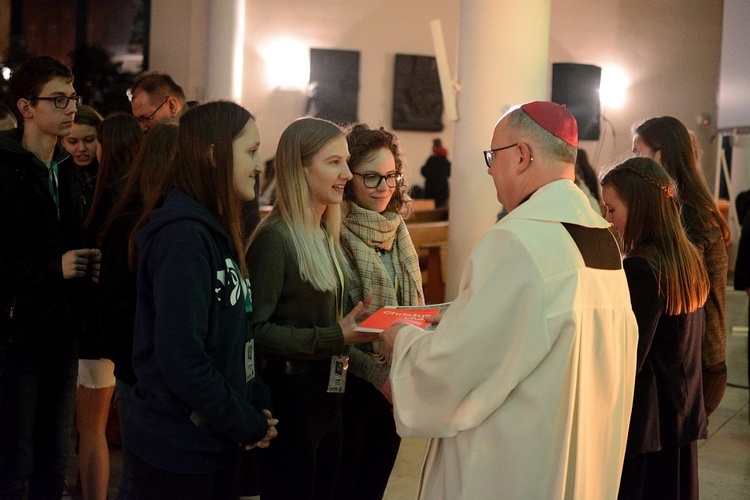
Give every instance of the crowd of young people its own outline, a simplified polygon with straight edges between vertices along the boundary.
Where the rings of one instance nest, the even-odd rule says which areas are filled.
[[[62,492],[74,407],[80,436],[79,461],[84,499],[106,498],[109,469],[104,430],[115,385],[125,454],[120,498],[232,498],[237,495],[237,461],[243,451],[256,449],[261,498],[382,498],[399,449],[398,421],[404,430],[425,416],[393,414],[392,348],[398,348],[399,371],[420,373],[396,382],[401,394],[421,379],[428,387],[442,376],[424,371],[428,363],[445,364],[438,342],[458,339],[449,330],[463,312],[449,308],[445,328],[406,347],[397,330],[381,337],[355,329],[362,317],[384,305],[424,305],[418,257],[403,220],[409,212],[402,153],[394,133],[360,124],[345,128],[317,117],[296,119],[281,135],[275,157],[276,198],[273,210],[250,235],[244,231],[243,204],[256,199],[261,135],[253,115],[237,103],[217,101],[189,108],[175,83],[150,73],[133,92],[134,113],[101,117],[79,102],[69,68],[50,57],[37,57],[14,72],[10,86],[22,127],[0,134],[0,219],[4,233],[11,236],[0,252],[2,323],[0,382],[0,497],[52,498]],[[698,497],[696,441],[705,437],[707,416],[718,406],[726,381],[723,328],[728,232],[700,175],[696,151],[686,128],[674,118],[649,119],[634,129],[633,157],[608,171],[601,181],[606,218],[615,228],[623,260],[604,259],[598,268],[624,271],[639,333],[633,380],[622,380],[619,407],[629,424],[619,491],[620,498],[669,497],[680,491]],[[567,193],[578,207],[580,191],[572,185],[577,134],[567,112],[549,103],[529,103],[500,120],[494,136],[518,142],[484,152],[499,198],[512,214],[500,229],[519,224],[522,205],[537,191]],[[515,192],[497,160],[504,149],[538,179],[532,193]],[[597,211],[586,205],[585,238],[610,238]],[[459,399],[462,426],[469,425],[472,388],[467,386]],[[570,258],[586,251],[577,239]],[[626,338],[616,349],[632,352]],[[582,234],[565,226],[574,240]],[[474,298],[459,299],[468,308]]]

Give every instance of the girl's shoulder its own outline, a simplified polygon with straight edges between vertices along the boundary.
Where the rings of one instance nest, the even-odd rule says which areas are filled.
[[[637,253],[633,253],[623,258],[623,268],[626,274],[643,273],[650,275],[655,275],[655,271],[651,262],[645,252],[639,252]]]
[[[290,246],[291,242],[291,231],[287,224],[280,219],[267,220],[263,225],[259,227],[250,246],[251,253],[254,248],[258,248],[262,247],[264,250],[273,249],[280,251],[284,248]]]

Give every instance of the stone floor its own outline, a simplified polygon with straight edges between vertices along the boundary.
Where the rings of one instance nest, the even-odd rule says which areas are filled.
[[[747,315],[748,304],[746,294],[728,290],[727,303],[727,327],[728,331],[727,360],[729,371],[729,386],[720,406],[710,418],[708,439],[699,442],[699,455],[701,499],[733,500],[750,498],[750,418],[748,412],[747,344],[748,340]],[[404,439],[384,498],[388,500],[410,500],[415,498],[420,467],[426,442],[421,439]],[[111,459],[110,498],[114,498],[119,481],[121,464],[121,449],[111,447]],[[77,472],[76,458],[73,454],[68,476],[69,484],[74,485]],[[80,499],[82,494],[71,487],[72,499]]]

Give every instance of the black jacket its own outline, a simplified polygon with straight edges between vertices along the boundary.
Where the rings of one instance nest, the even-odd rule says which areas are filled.
[[[0,233],[3,241],[0,245],[0,338],[2,342],[54,344],[72,338],[80,327],[80,315],[71,306],[71,298],[80,280],[64,280],[62,273],[62,254],[68,250],[83,247],[82,214],[83,206],[80,186],[76,180],[69,155],[59,145],[53,156],[58,165],[59,209],[49,191],[47,167],[33,154],[21,146],[22,131],[17,129],[0,133]]]
[[[115,365],[115,377],[133,386],[137,382],[132,366],[133,334],[136,305],[136,272],[129,269],[128,255],[129,237],[139,218],[139,214],[134,210],[112,221],[105,232],[102,247],[102,259],[99,286],[99,328],[102,340],[102,356],[112,360]]]
[[[738,195],[736,201],[736,206],[739,220],[742,221],[742,228],[737,253],[734,275],[734,289],[740,291],[744,291],[750,287],[750,191],[745,191]]]
[[[445,206],[449,197],[449,188],[448,179],[451,174],[451,162],[444,156],[435,154],[429,157],[420,171],[425,178],[425,198],[430,199],[435,199],[436,208]]]
[[[637,365],[634,399],[628,436],[626,457],[684,445],[707,436],[707,420],[703,401],[701,355],[701,340],[705,326],[703,307],[691,313],[667,316],[665,298],[659,291],[659,283],[647,261],[641,257],[624,258],[623,265],[627,278],[633,310],[637,320],[639,331]]]

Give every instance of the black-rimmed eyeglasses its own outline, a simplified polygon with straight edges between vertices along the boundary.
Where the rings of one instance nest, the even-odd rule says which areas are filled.
[[[520,143],[515,143],[508,146],[503,147],[489,150],[483,151],[486,164],[488,168],[491,168],[496,153],[503,150],[511,148],[518,145]]]
[[[30,99],[31,100],[41,100],[52,101],[55,107],[60,109],[64,109],[68,107],[70,101],[73,101],[76,107],[80,107],[82,104],[82,96],[63,96],[45,97],[41,97],[37,96]]]
[[[393,188],[402,182],[403,176],[402,174],[397,172],[384,175],[369,173],[361,174],[363,173],[352,172],[353,174],[361,177],[363,181],[364,186],[371,189],[377,188],[384,179],[387,186]]]
[[[167,102],[169,98],[170,97],[166,97],[162,103],[148,116],[146,117],[137,117],[138,121],[141,123],[146,123],[152,120],[155,115]]]

